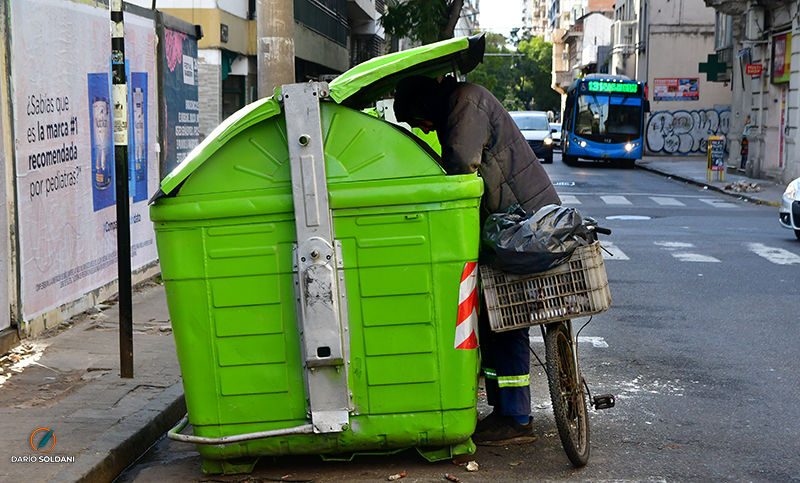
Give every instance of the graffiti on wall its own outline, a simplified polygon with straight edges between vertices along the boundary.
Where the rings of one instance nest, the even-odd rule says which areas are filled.
[[[710,108],[705,110],[698,110],[660,111],[652,114],[648,120],[646,132],[646,145],[648,150],[653,153],[676,154],[705,153],[707,149],[707,141],[710,136],[727,135],[730,129],[731,117],[731,110],[718,111]]]

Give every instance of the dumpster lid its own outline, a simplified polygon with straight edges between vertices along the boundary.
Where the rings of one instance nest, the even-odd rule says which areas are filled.
[[[358,65],[344,73],[330,83],[330,97],[338,103],[357,110],[363,109],[394,89],[400,80],[411,75],[425,75],[431,77],[437,77],[452,71],[457,67],[462,75],[471,71],[482,61],[485,48],[485,38],[483,33],[475,36],[454,38],[423,46],[374,58]]]
[[[172,194],[179,185],[199,166],[223,145],[232,136],[257,123],[281,113],[280,104],[272,97],[257,100],[241,109],[222,122],[200,144],[194,148],[178,166],[161,181],[160,188],[150,199],[149,204],[161,197]]]
[[[411,75],[424,75],[435,77],[450,72],[457,67],[461,74],[469,73],[482,61],[485,48],[484,33],[471,37],[455,38],[371,59],[349,70],[330,83],[330,97],[337,103],[360,111],[392,90],[401,79]],[[168,175],[161,181],[160,188],[150,199],[150,204],[160,197],[173,195],[189,175],[234,135],[259,122],[281,113],[281,106],[274,96],[260,99],[246,106],[222,122]]]

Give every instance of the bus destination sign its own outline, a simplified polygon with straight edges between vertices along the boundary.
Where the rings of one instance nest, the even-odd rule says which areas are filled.
[[[588,90],[592,92],[619,93],[638,93],[638,84],[632,83],[611,82],[597,81],[590,81],[588,84]]]

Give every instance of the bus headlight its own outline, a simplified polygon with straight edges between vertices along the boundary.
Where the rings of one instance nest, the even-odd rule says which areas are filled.
[[[548,137],[544,138],[543,142],[545,146],[550,146],[553,142],[552,138],[551,137]]]
[[[625,150],[629,152],[634,148],[634,145],[630,142],[625,145]]]
[[[581,140],[579,143],[579,145],[583,148],[585,148],[587,144],[586,141]]]

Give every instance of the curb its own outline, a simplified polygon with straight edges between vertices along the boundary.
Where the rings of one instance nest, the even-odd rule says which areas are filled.
[[[675,174],[662,171],[649,167],[637,164],[635,164],[636,168],[655,173],[698,186],[734,197],[744,199],[755,204],[765,205],[777,207],[781,207],[781,204],[776,202],[766,201],[759,198],[740,193],[730,192],[723,189],[692,178],[688,178]]]
[[[83,483],[108,483],[112,481],[150,447],[186,413],[186,408],[182,382],[178,382],[167,389],[136,413],[128,417],[120,424],[114,427],[99,440],[80,454],[75,463],[61,471],[48,481],[56,483],[78,482]]]

